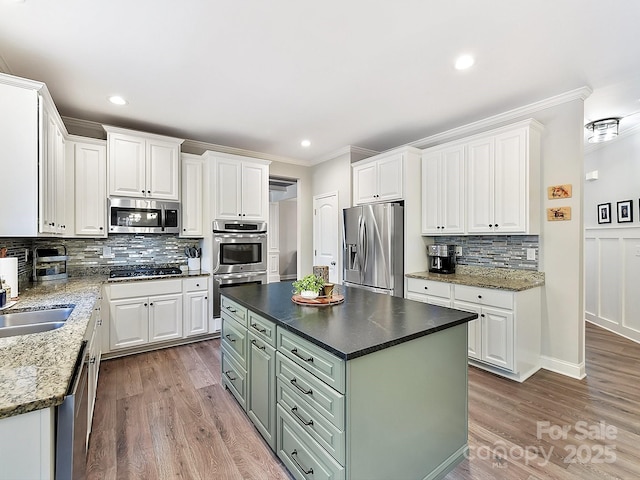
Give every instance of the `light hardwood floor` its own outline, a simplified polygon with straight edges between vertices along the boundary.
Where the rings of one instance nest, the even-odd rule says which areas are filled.
[[[588,323],[586,339],[587,379],[577,380],[542,370],[521,385],[472,367],[469,371],[469,456],[445,480],[628,479],[640,479],[640,346]],[[290,479],[289,475],[229,393],[220,385],[220,360],[219,341],[213,340],[102,362],[92,437],[88,457],[88,479]],[[578,438],[586,430],[601,438]],[[562,428],[568,430],[564,438],[558,438]]]

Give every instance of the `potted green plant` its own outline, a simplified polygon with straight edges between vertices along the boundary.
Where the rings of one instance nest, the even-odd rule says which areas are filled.
[[[300,295],[305,298],[315,298],[318,296],[319,292],[324,286],[324,280],[320,277],[313,274],[309,274],[299,280],[293,282],[293,285],[295,293]]]

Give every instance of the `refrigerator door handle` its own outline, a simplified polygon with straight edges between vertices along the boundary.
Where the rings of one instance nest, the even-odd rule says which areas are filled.
[[[364,227],[362,215],[358,216],[358,242],[356,246],[356,258],[358,263],[360,283],[362,283],[364,278],[364,264],[365,254],[363,249],[364,243]]]

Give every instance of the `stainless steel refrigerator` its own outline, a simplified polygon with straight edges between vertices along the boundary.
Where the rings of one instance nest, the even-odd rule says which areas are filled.
[[[380,203],[360,206],[349,208],[343,210],[344,234],[343,276],[345,285],[359,287],[382,293],[403,297],[404,274],[403,261],[404,226],[403,221],[404,212],[403,206],[397,203]]]

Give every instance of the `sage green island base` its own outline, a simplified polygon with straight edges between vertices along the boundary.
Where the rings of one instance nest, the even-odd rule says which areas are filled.
[[[352,480],[441,479],[461,461],[467,449],[467,322],[475,318],[474,314],[354,289],[346,289],[344,304],[328,307],[303,307],[290,302],[290,283],[228,288],[221,300],[223,325],[221,345],[223,382],[238,401],[258,430],[295,478],[303,480],[320,479]]]

